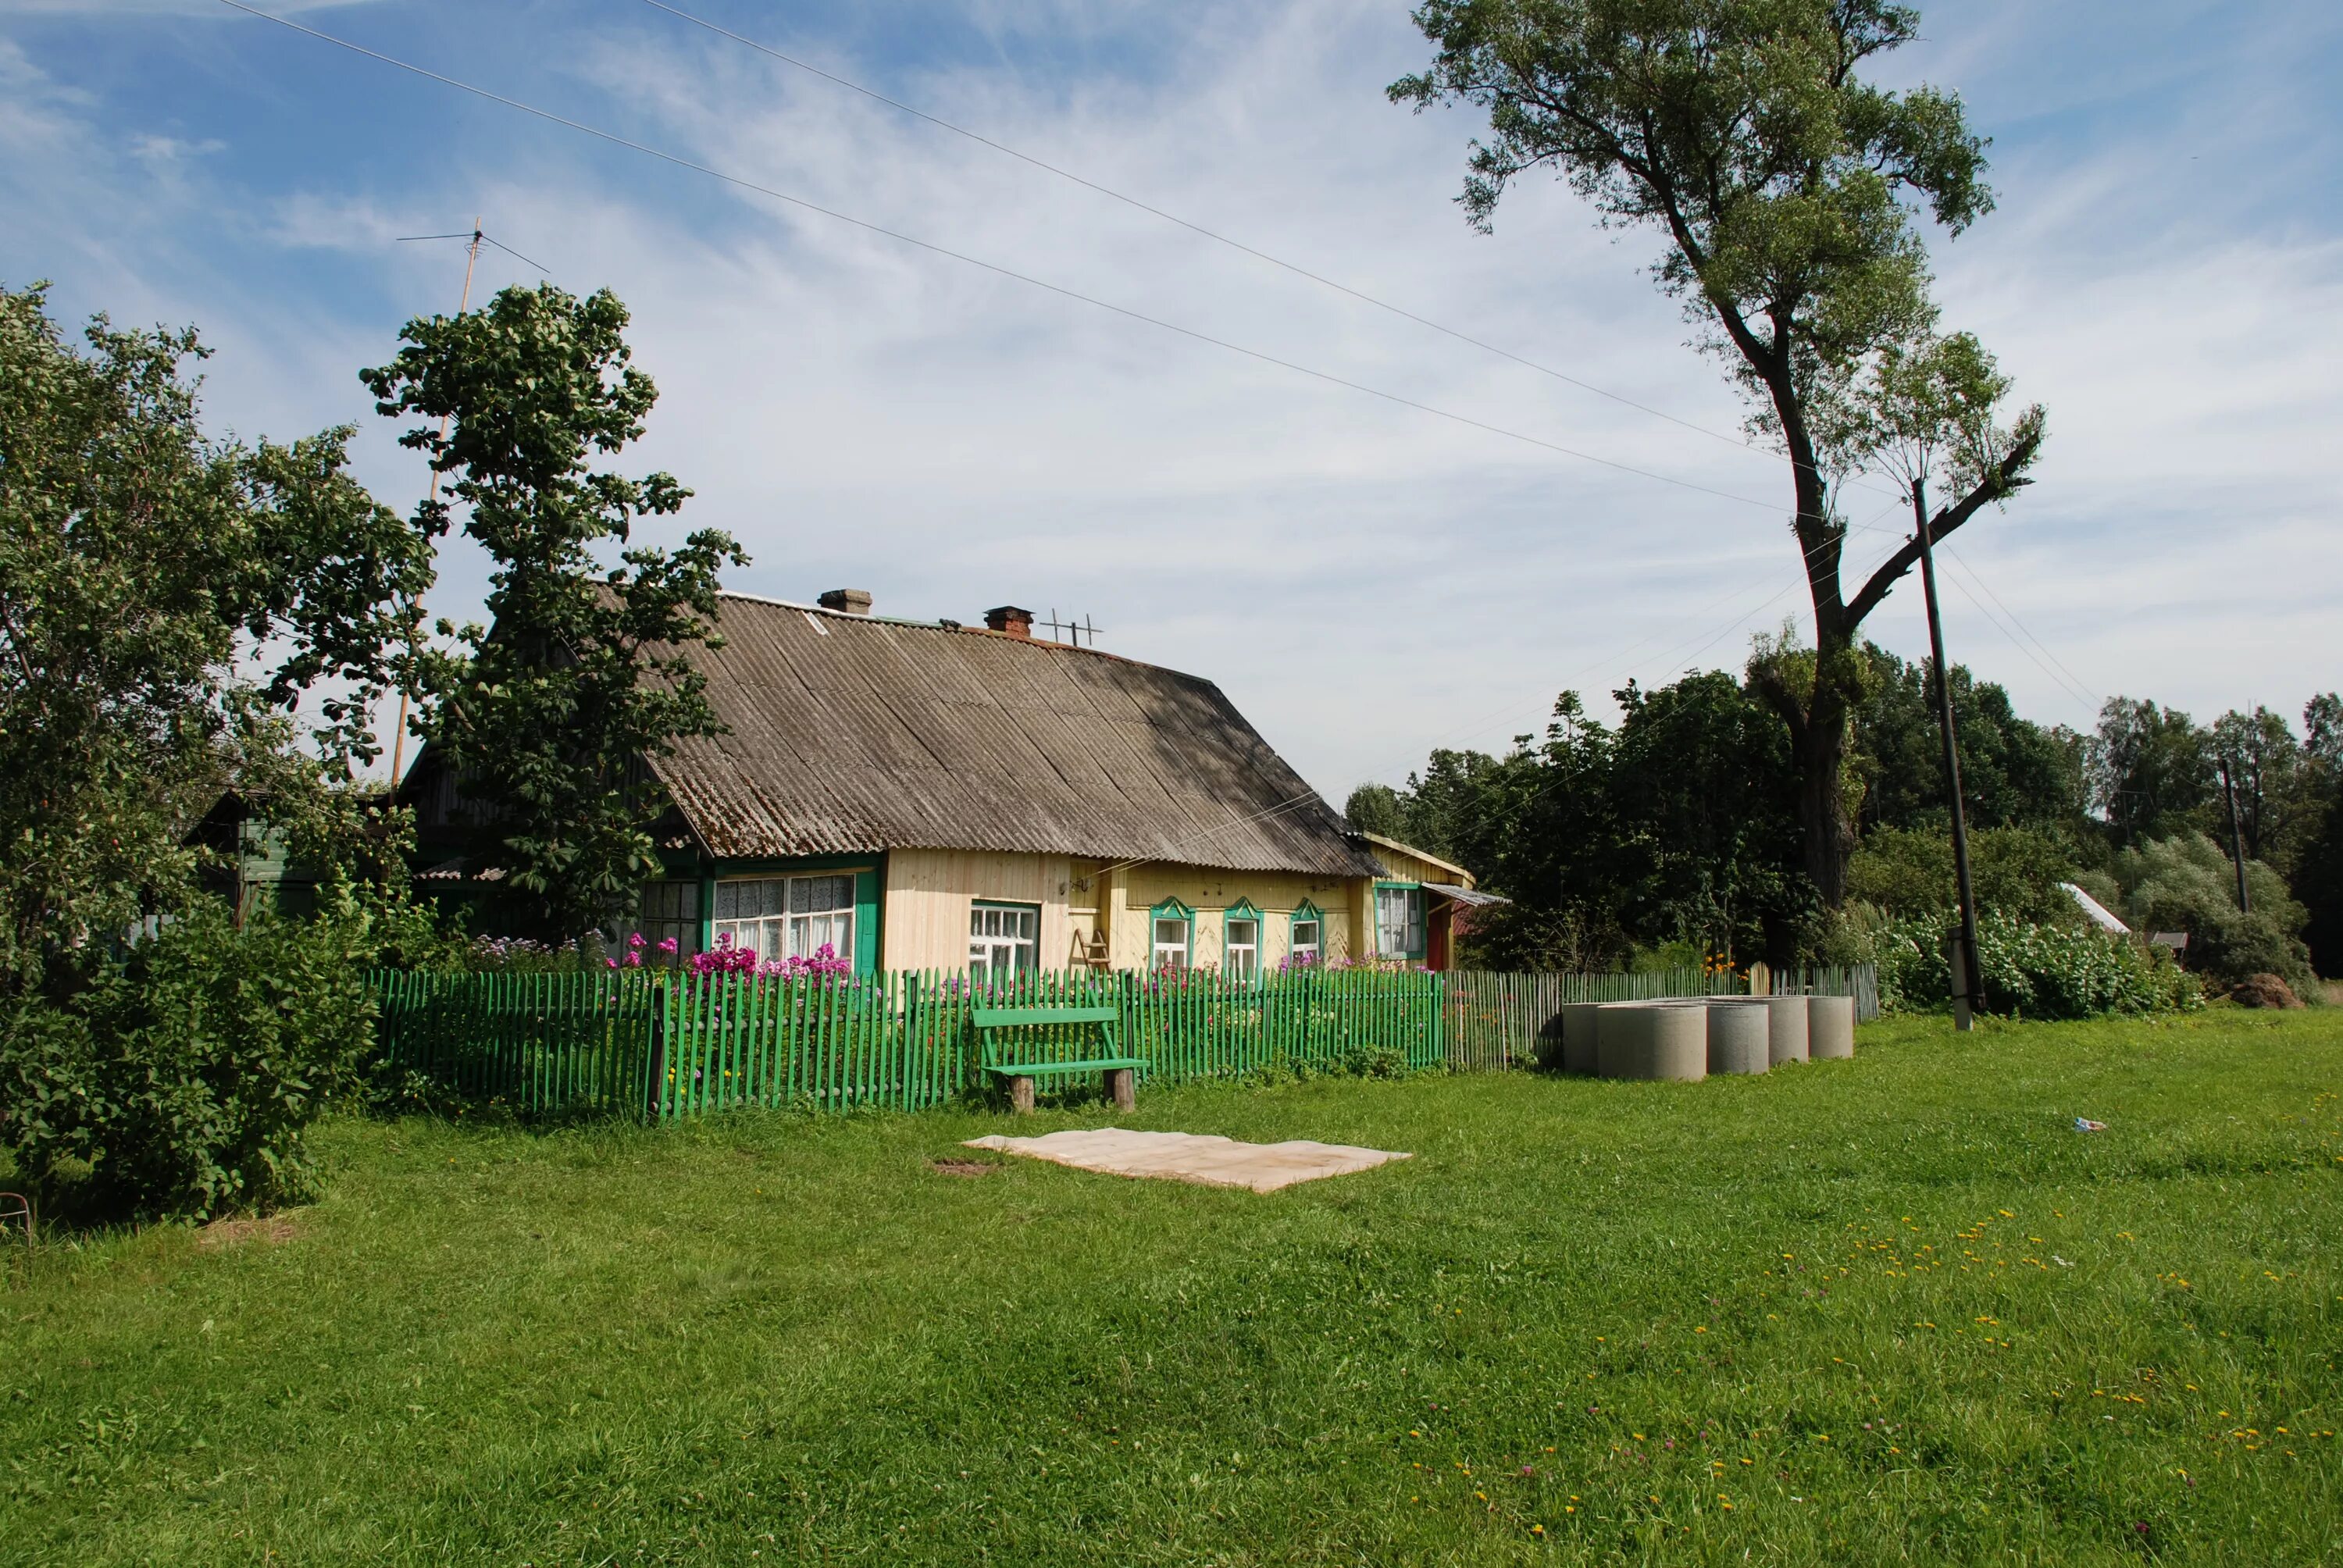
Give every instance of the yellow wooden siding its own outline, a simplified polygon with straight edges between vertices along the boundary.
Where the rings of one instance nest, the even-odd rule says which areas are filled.
[[[1070,863],[1067,857],[1019,853],[897,849],[888,855],[884,916],[884,966],[891,970],[964,970],[967,964],[971,904],[978,900],[1038,905],[1041,911],[1039,960],[1044,970],[1068,967],[1071,930],[1068,913]]]
[[[1245,899],[1263,914],[1262,964],[1272,969],[1289,954],[1292,911],[1307,900],[1325,918],[1322,953],[1329,960],[1357,955],[1352,939],[1367,907],[1368,880],[1285,873],[1224,872],[1207,869],[1151,864],[1108,870],[1101,863],[1033,854],[898,849],[887,857],[883,962],[885,968],[958,970],[966,965],[970,907],[978,900],[1041,906],[1040,962],[1045,970],[1063,969],[1072,960],[1075,939],[1103,928],[1114,969],[1144,969],[1151,966],[1151,908],[1172,898],[1196,910],[1192,961],[1199,967],[1219,968],[1224,950],[1223,910]]]
[[[1473,879],[1460,869],[1409,850],[1403,847],[1371,839],[1367,847],[1392,880],[1430,882],[1473,887]]]

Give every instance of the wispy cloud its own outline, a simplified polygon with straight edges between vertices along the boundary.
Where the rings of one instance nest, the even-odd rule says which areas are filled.
[[[43,245],[82,236],[122,258],[104,286],[214,330],[214,407],[247,428],[300,428],[366,415],[351,371],[387,356],[400,318],[454,305],[457,248],[392,245],[397,235],[460,227],[472,215],[573,289],[611,285],[635,308],[638,358],[663,389],[639,465],[669,467],[699,492],[682,522],[730,527],[759,558],[741,586],[797,598],[844,584],[874,588],[884,611],[964,618],[1002,600],[1095,616],[1111,649],[1211,675],[1330,794],[1447,744],[1496,745],[1539,724],[1554,693],[1738,660],[1747,635],[1804,608],[1783,515],[1620,475],[1340,389],[451,95],[308,45],[246,37],[270,64],[240,89],[259,95],[315,74],[297,108],[323,130],[365,119],[402,127],[397,164],[277,147],[248,161],[236,113],[173,103],[144,134],[231,144],[196,165],[212,204],[257,215],[229,231],[182,215],[172,230],[65,182],[40,187]],[[2318,630],[2343,599],[2343,565],[2316,542],[2333,518],[2343,220],[2247,193],[2233,143],[2219,171],[2186,172],[2216,122],[2277,157],[2338,152],[2333,112],[2290,134],[2252,125],[2259,67],[2207,74],[2142,38],[2067,75],[2034,59],[2066,24],[2027,7],[1934,21],[1943,41],[1912,68],[1964,87],[1996,144],[2002,210],[1939,256],[1949,318],[1982,331],[2053,424],[2041,484],[1957,546],[2004,602],[2087,681],[2208,710],[2343,684],[2343,647]],[[1379,89],[1423,54],[1397,6],[1319,0],[1244,6],[1017,7],[946,8],[913,45],[857,13],[868,33],[775,41],[1168,209],[1712,429],[1735,430],[1740,409],[1643,273],[1649,240],[1602,233],[1564,187],[1526,181],[1482,237],[1453,208],[1469,118],[1395,111]],[[1057,284],[1415,399],[1786,508],[1778,466],[1440,337],[634,5],[598,5],[554,32],[427,7],[402,22],[399,45],[443,66],[460,35],[464,74],[706,163]],[[2044,719],[2080,720],[2083,706],[1957,594],[1947,601],[1956,648]],[[420,487],[420,470],[372,430],[362,461],[387,498]],[[1921,647],[1915,593],[1898,592],[1875,630],[1907,653]],[[442,598],[458,612],[481,578],[459,555]],[[476,289],[536,275],[492,253]],[[1855,548],[1875,559],[1899,537],[1892,511]],[[211,105],[236,103],[233,75],[206,87]],[[743,32],[781,25],[739,7]]]

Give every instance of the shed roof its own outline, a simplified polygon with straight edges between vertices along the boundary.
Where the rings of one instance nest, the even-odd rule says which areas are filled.
[[[687,739],[652,765],[676,805],[714,855],[744,859],[905,848],[1042,853],[1341,876],[1374,876],[1377,862],[1343,823],[1208,680],[1097,651],[969,628],[870,617],[729,593],[719,598],[720,649],[689,651],[727,734]]]

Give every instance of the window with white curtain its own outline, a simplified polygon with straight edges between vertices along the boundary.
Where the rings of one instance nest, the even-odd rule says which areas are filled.
[[[730,937],[732,946],[751,950],[768,961],[814,958],[826,944],[837,959],[852,960],[855,941],[854,875],[848,873],[729,880],[717,883],[713,933],[717,938]]]
[[[1322,947],[1322,922],[1318,917],[1296,915],[1292,926],[1291,949],[1292,961],[1298,964],[1314,964],[1321,960]]]
[[[1381,886],[1375,890],[1377,956],[1391,958],[1421,958],[1425,952],[1424,920],[1424,895],[1421,887]]]

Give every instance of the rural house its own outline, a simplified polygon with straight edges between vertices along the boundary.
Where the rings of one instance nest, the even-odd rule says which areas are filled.
[[[1206,679],[1031,635],[1031,614],[1011,606],[988,612],[983,628],[873,616],[868,593],[839,589],[809,606],[725,593],[718,615],[725,647],[692,655],[727,734],[682,741],[674,755],[649,761],[671,805],[655,830],[668,876],[645,887],[636,930],[689,954],[727,941],[771,958],[810,957],[823,945],[864,970],[1208,968],[1245,978],[1288,963],[1379,957],[1444,966],[1454,910],[1485,900],[1463,870],[1407,848],[1353,832]],[[417,809],[423,885],[449,897],[498,872],[464,861],[459,787],[427,748],[400,791]]]

